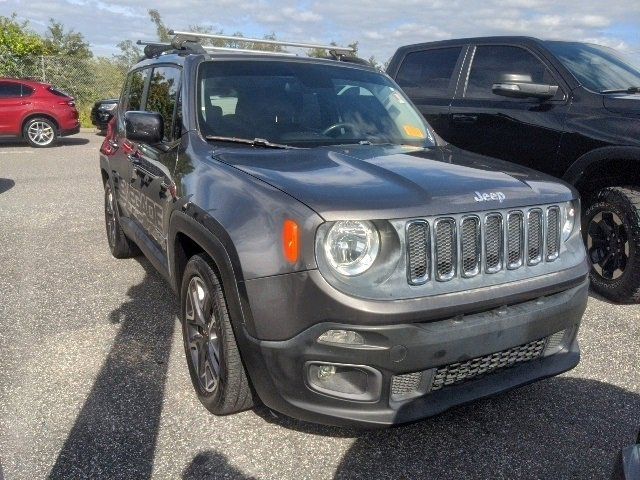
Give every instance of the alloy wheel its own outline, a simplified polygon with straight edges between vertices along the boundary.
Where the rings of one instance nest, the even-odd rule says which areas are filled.
[[[590,221],[587,231],[587,248],[594,270],[603,278],[607,280],[616,280],[623,275],[629,259],[629,236],[623,221],[617,214],[611,211],[605,210],[597,213]]]
[[[49,145],[53,141],[55,137],[55,133],[53,127],[49,123],[42,121],[35,121],[28,126],[27,133],[28,137],[31,142],[40,146],[44,146]]]
[[[211,295],[202,279],[195,275],[188,284],[185,307],[185,315],[187,339],[192,364],[200,387],[204,392],[210,393],[216,390],[220,376],[221,363],[220,358],[220,341],[217,331],[217,323]]]

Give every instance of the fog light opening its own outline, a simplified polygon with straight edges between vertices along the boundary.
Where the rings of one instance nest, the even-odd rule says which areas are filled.
[[[355,401],[374,401],[378,399],[381,391],[382,377],[380,372],[368,366],[335,364],[315,362],[309,362],[306,369],[307,383],[311,389],[332,396]]]

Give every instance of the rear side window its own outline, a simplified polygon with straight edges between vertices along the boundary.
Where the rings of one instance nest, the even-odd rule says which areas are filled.
[[[512,101],[531,101],[527,99],[516,99],[495,95],[492,91],[493,84],[502,82],[505,75],[516,74],[525,76],[530,83],[557,84],[546,66],[530,52],[522,48],[513,46],[486,45],[477,47],[473,59],[465,95],[466,98],[489,99]]]
[[[0,98],[4,98],[21,97],[22,95],[22,84],[18,83],[8,82],[0,82]]]
[[[451,79],[461,52],[462,47],[449,47],[409,53],[405,58],[398,72],[396,81],[405,91],[411,97],[448,97],[448,91]]]
[[[48,91],[57,96],[62,97],[71,97],[71,95],[61,90],[51,87],[50,88],[49,86]]]
[[[145,110],[152,112],[157,112],[162,115],[164,122],[164,141],[170,141],[174,139],[174,127],[176,123],[174,120],[174,115],[176,111],[176,106],[179,93],[181,70],[176,67],[162,66],[154,68],[150,83]]]

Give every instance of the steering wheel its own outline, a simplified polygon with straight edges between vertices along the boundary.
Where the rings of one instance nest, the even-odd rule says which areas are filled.
[[[322,134],[328,136],[333,136],[329,134],[339,129],[343,128],[347,130],[350,130],[352,133],[355,132],[356,126],[350,123],[346,122],[340,122],[332,125],[328,127],[324,130],[323,129]]]

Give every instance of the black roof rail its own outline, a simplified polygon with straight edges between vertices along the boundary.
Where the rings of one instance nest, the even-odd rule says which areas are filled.
[[[186,41],[181,42],[180,44],[159,42],[148,42],[139,40],[135,43],[139,45],[144,45],[144,50],[145,58],[149,59],[157,57],[162,54],[171,52],[176,53],[183,53],[204,54],[206,52],[200,44],[196,42]]]

